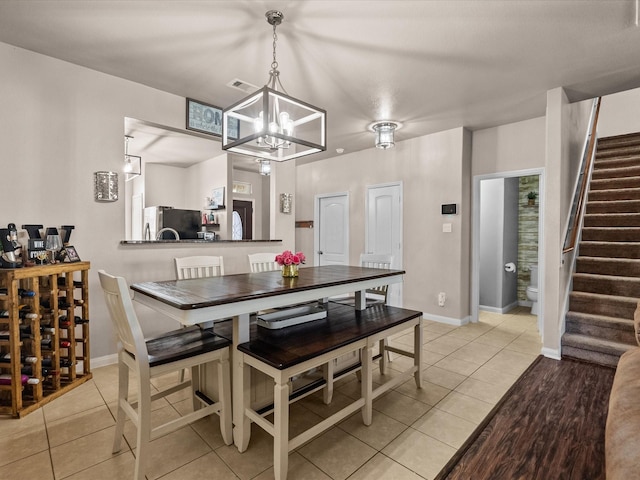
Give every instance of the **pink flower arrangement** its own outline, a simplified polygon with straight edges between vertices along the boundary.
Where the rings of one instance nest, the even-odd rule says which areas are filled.
[[[301,252],[294,253],[288,250],[281,253],[283,254],[276,255],[275,260],[279,265],[289,265],[296,264],[294,265],[304,264],[306,259],[305,255]]]

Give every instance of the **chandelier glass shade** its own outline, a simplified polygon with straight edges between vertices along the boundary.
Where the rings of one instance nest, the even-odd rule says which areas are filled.
[[[273,60],[269,74],[269,80],[265,86],[247,97],[223,110],[222,148],[231,152],[253,156],[271,161],[286,161],[326,150],[326,111],[288,95],[280,82],[276,52],[276,26],[280,24],[283,18],[282,12],[270,11],[266,15],[268,23],[273,24]]]
[[[271,172],[271,165],[269,160],[260,159],[256,159],[256,160],[259,164],[259,172],[260,174],[265,176],[269,176]]]
[[[375,133],[375,147],[381,149],[387,149],[395,147],[394,132],[400,128],[401,128],[402,124],[392,121],[378,121],[380,122],[375,122],[368,127]]]

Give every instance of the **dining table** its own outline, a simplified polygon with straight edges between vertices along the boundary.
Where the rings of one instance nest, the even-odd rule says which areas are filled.
[[[243,366],[239,355],[234,355],[238,345],[250,341],[250,315],[256,312],[313,302],[326,303],[330,297],[354,294],[355,310],[364,310],[366,306],[366,290],[373,287],[402,283],[404,270],[394,270],[341,265],[327,265],[301,268],[297,277],[283,277],[282,271],[274,271],[234,274],[215,277],[133,283],[130,287],[134,294],[134,301],[147,306],[172,318],[184,325],[209,325],[218,321],[232,319],[232,396],[234,427],[234,442],[240,451],[246,450],[250,436],[250,423],[243,421],[243,408],[245,396],[251,387],[249,377],[243,374]]]

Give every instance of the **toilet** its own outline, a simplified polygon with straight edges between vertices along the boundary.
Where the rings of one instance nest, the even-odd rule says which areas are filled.
[[[531,313],[537,316],[538,312],[538,264],[534,264],[530,266],[530,283],[526,289],[526,296],[528,300],[532,302],[531,309]]]

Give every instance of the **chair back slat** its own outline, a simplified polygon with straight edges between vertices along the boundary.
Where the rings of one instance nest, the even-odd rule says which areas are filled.
[[[144,336],[135,312],[126,281],[123,277],[118,277],[110,275],[103,270],[98,271],[99,276],[104,295],[106,305],[113,323],[116,329],[119,341],[124,349],[132,354],[137,358],[144,361],[148,358]]]
[[[224,265],[222,256],[193,256],[189,257],[174,258],[176,274],[177,279],[187,279],[220,276],[224,275]]]
[[[362,267],[386,269],[391,269],[393,259],[392,255],[376,254],[360,254],[360,264]],[[382,285],[374,288],[367,289],[366,292],[375,295],[385,298],[384,299],[385,304],[387,302],[388,285]]]
[[[252,273],[259,272],[279,270],[281,268],[275,260],[277,253],[257,253],[255,254],[249,254],[248,257],[250,266],[250,270]]]

